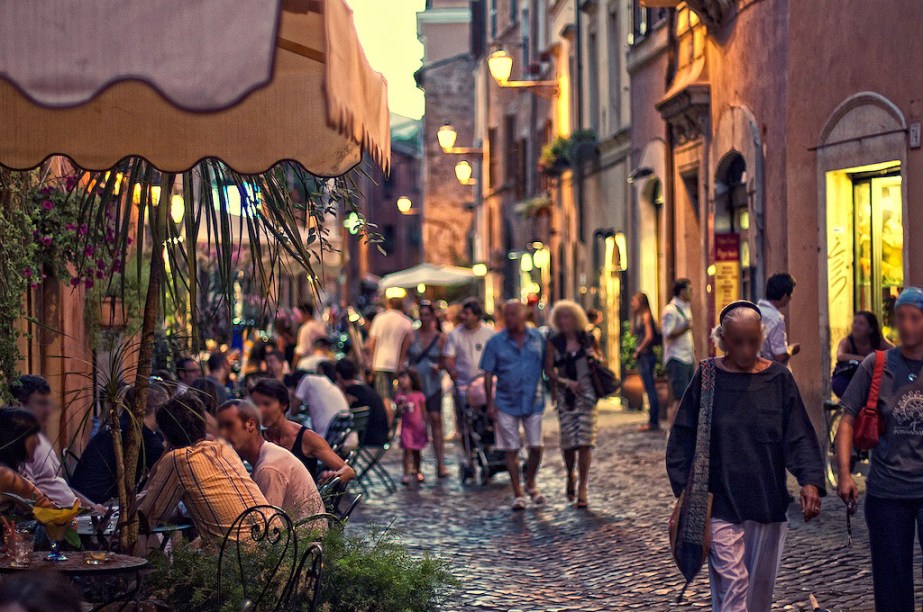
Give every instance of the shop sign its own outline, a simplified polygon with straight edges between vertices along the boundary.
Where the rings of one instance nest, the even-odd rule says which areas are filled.
[[[715,317],[717,321],[721,311],[727,304],[740,299],[740,237],[738,233],[715,234],[715,276],[714,281]]]

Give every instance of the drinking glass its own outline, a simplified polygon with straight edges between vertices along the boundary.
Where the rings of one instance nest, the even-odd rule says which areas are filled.
[[[11,544],[11,559],[10,566],[14,567],[23,568],[31,566],[34,543],[33,534],[26,532],[18,532],[14,540]]]

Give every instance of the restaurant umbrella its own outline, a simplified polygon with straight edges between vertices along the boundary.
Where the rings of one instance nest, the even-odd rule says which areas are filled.
[[[142,421],[151,369],[154,334],[165,300],[187,290],[191,309],[196,309],[196,241],[182,242],[182,236],[197,236],[205,225],[228,294],[238,274],[233,240],[247,234],[252,256],[251,276],[268,291],[275,283],[274,269],[263,267],[265,257],[277,263],[283,253],[310,271],[311,246],[323,243],[322,218],[349,194],[343,183],[328,184],[312,176],[340,176],[367,154],[387,171],[391,153],[386,81],[371,69],[356,36],[350,10],[342,0],[93,0],[0,0],[0,165],[15,170],[55,166],[64,174],[57,184],[78,200],[81,218],[111,227],[119,258],[124,262],[132,239],[152,244],[149,259],[136,257],[140,279],[142,267],[150,267],[135,377],[137,401],[131,409],[136,424]],[[135,426],[128,433],[119,468],[119,501],[125,518],[131,502],[141,431]],[[300,216],[291,204],[292,182],[308,203]],[[137,534],[135,527],[123,530],[120,545],[131,547]],[[170,215],[178,207],[163,205],[179,197],[186,214]],[[68,169],[56,156],[66,156],[75,168]]]

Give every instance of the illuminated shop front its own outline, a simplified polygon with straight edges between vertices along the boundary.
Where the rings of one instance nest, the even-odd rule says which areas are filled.
[[[904,265],[903,256],[904,236],[901,164],[897,161],[827,172],[827,199],[828,289],[831,350],[835,350],[836,343],[849,334],[853,313],[862,310],[874,312],[881,322],[887,335],[893,340],[892,321],[893,303],[904,284]]]

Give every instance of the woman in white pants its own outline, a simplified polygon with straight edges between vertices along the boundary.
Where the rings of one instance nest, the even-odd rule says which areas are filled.
[[[725,356],[715,359],[714,385],[708,457],[709,491],[713,496],[710,530],[712,539],[708,559],[714,612],[770,612],[776,575],[782,553],[786,530],[786,511],[791,500],[786,485],[786,468],[796,477],[801,488],[801,506],[805,522],[820,512],[820,496],[825,493],[824,474],[819,444],[790,371],[780,364],[758,357],[763,338],[759,308],[751,302],[740,301],[724,309],[712,337]],[[685,489],[693,463],[699,460],[695,452],[702,386],[701,367],[684,395],[673,426],[667,450],[667,469],[675,495]]]

